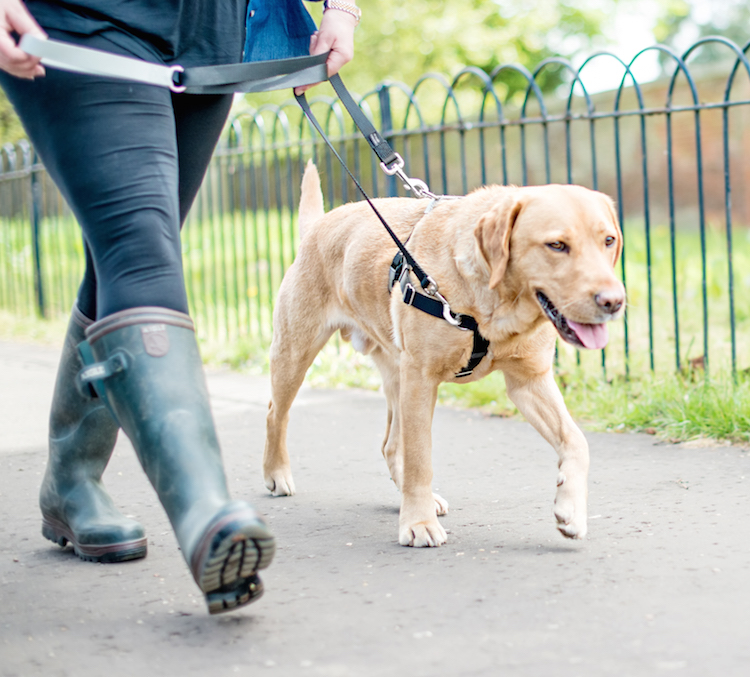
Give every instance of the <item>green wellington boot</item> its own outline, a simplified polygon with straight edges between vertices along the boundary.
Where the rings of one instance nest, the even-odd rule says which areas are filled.
[[[270,565],[275,549],[274,539],[264,521],[250,505],[230,499],[192,321],[186,314],[162,308],[135,308],[111,315],[89,327],[86,333],[91,354],[96,361],[80,373],[81,386],[91,383],[105,391],[106,398],[122,428],[132,441],[140,461],[170,520],[184,557],[198,585],[205,594],[210,613],[217,613],[239,607],[260,597],[264,589],[256,572]]]
[[[118,426],[101,400],[83,396],[76,387],[77,374],[84,366],[76,347],[85,337],[85,329],[93,323],[74,306],[66,335],[51,408],[49,432],[49,458],[39,497],[42,516],[42,533],[48,539],[64,547],[70,541],[76,554],[86,561],[115,562],[146,557],[147,545],[143,527],[133,520],[126,518],[117,510],[102,484],[101,477],[109,461],[116,441]]]

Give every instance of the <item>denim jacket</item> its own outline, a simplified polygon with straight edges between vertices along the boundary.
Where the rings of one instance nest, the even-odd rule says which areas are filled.
[[[309,55],[310,36],[318,29],[312,18],[305,8],[301,0],[249,0],[246,25],[246,38],[243,61],[247,62],[278,59]]]

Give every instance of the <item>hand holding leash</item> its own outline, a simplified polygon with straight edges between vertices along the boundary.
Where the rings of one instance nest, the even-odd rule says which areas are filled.
[[[353,58],[354,51],[353,38],[354,30],[358,23],[358,19],[352,14],[347,11],[329,11],[336,8],[331,8],[325,11],[320,25],[320,29],[311,36],[310,47],[310,55],[316,55],[330,52],[327,61],[328,77],[334,76],[347,63]],[[297,95],[301,94],[314,85],[299,86],[294,90]]]
[[[40,62],[40,58],[28,54],[19,48],[13,35],[33,34],[42,37],[47,36],[28,12],[24,4],[19,0],[0,0],[0,69],[4,70],[14,76],[27,79],[44,76],[46,71]]]

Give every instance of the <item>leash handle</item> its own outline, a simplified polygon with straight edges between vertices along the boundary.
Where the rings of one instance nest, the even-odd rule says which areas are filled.
[[[39,37],[29,34],[24,34],[19,43],[19,48],[30,55],[40,57],[44,66],[73,72],[131,80],[168,88],[175,92],[184,91],[184,87],[178,85],[173,77],[183,69],[180,65],[170,67],[137,59]]]
[[[176,93],[205,94],[246,93],[298,87],[328,80],[326,62],[328,54],[268,61],[185,68],[179,65],[168,66],[59,41],[26,34],[19,41],[19,47],[28,54],[39,57],[45,66],[67,71],[126,80],[167,88]]]

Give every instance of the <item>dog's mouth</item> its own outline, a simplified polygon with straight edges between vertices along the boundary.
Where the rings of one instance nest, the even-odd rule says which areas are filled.
[[[590,349],[602,349],[608,344],[608,329],[606,324],[584,324],[575,322],[566,318],[554,305],[544,293],[537,291],[536,296],[545,314],[554,325],[562,339],[575,346]]]

